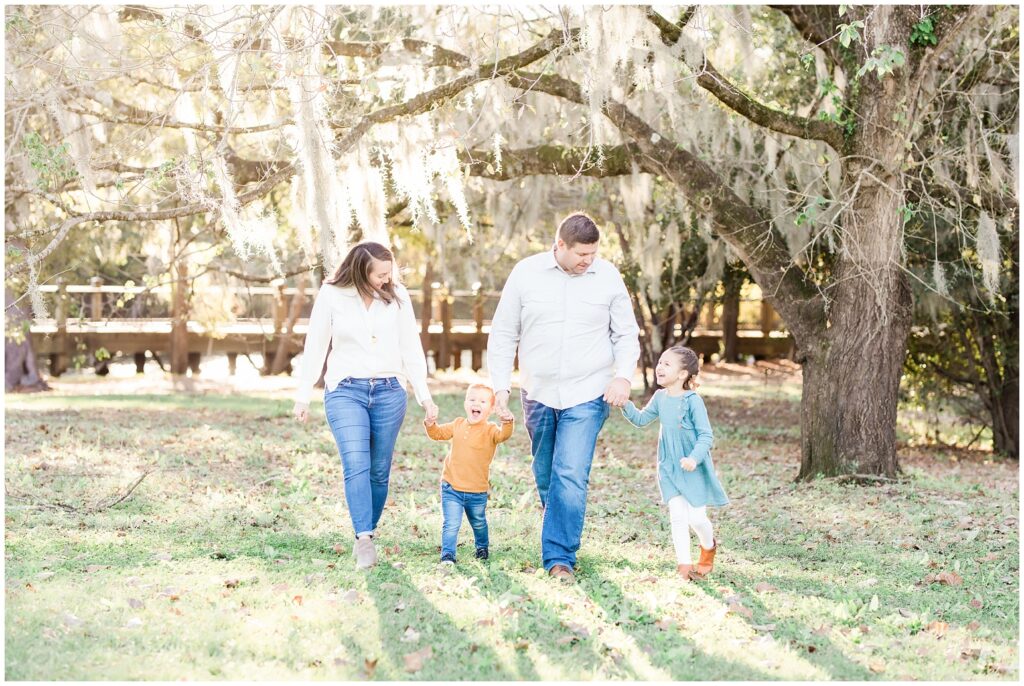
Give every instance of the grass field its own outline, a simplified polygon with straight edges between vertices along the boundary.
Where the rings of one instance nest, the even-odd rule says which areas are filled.
[[[471,530],[463,524],[457,569],[448,577],[437,570],[440,524],[437,484],[445,446],[424,437],[419,408],[410,409],[395,456],[391,494],[378,534],[382,563],[366,574],[354,571],[340,465],[319,404],[306,427],[291,420],[289,394],[167,393],[87,394],[66,386],[57,393],[6,397],[5,634],[6,679],[421,679],[673,679],[827,680],[1018,679],[1019,524],[1017,463],[994,460],[988,452],[903,447],[904,480],[875,486],[845,486],[830,480],[793,484],[799,463],[798,384],[713,376],[702,388],[716,433],[715,461],[732,505],[711,513],[722,546],[713,577],[701,585],[680,585],[654,475],[655,427],[637,431],[614,411],[600,437],[595,459],[577,586],[565,588],[538,572],[540,514],[532,482],[527,435],[521,424],[495,460],[489,509],[493,557],[485,564],[472,559]],[[461,392],[451,383],[436,395],[443,421],[461,411]],[[146,471],[152,469],[124,501],[109,505]],[[913,444],[912,421],[904,421],[903,445]]]

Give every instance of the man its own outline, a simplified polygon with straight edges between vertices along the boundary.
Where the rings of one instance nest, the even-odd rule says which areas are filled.
[[[532,444],[533,470],[540,500],[544,509],[541,544],[544,569],[563,581],[574,581],[574,568],[582,534],[590,470],[597,437],[609,413],[609,404],[621,408],[628,400],[632,378],[640,352],[637,324],[622,277],[612,264],[597,257],[600,232],[591,217],[575,212],[561,221],[552,250],[526,258],[517,264],[506,281],[492,324],[488,342],[488,364],[498,412],[507,411],[514,357],[518,348],[524,418]]]

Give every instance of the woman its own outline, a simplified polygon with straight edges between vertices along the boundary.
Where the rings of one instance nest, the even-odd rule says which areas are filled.
[[[411,382],[417,400],[425,410],[427,419],[435,419],[438,411],[431,398],[426,381],[427,368],[411,301],[405,288],[394,281],[395,267],[392,253],[381,244],[366,241],[353,247],[333,276],[325,280],[315,300],[307,332],[294,413],[299,422],[306,422],[312,389],[321,372],[329,343],[332,349],[327,359],[324,403],[327,420],[338,446],[344,473],[345,495],[356,539],[354,549],[357,570],[369,568],[378,561],[373,536],[387,498],[393,448],[407,408],[406,381]]]

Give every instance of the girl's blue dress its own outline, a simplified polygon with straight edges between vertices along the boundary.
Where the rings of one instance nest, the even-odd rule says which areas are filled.
[[[658,457],[659,486],[664,503],[681,494],[692,507],[728,505],[728,499],[715,472],[710,452],[713,441],[713,434],[704,402],[695,391],[686,391],[680,396],[670,397],[663,388],[656,392],[642,412],[630,401],[621,411],[629,422],[638,427],[642,427],[659,418],[661,425],[659,436]],[[679,461],[686,456],[697,461],[697,468],[691,472],[684,471]]]

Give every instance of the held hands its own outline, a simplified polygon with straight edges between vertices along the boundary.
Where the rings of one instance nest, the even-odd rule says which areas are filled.
[[[494,407],[496,412],[503,421],[506,421],[506,416],[511,419],[512,415],[508,408],[508,404],[510,393],[508,390],[496,391],[495,396]]]
[[[296,402],[293,409],[293,417],[301,423],[305,423],[308,418],[308,414],[309,404],[307,403]]]
[[[421,405],[424,409],[426,414],[425,413],[424,425],[428,426],[435,423],[439,412],[437,405],[432,400],[428,399],[422,402]]]
[[[680,461],[680,466],[686,471],[691,472],[695,470],[697,466],[697,462],[691,458],[682,458]]]
[[[603,397],[607,403],[616,407],[624,407],[629,398],[630,390],[630,381],[624,378],[618,377],[612,380],[608,386]]]

